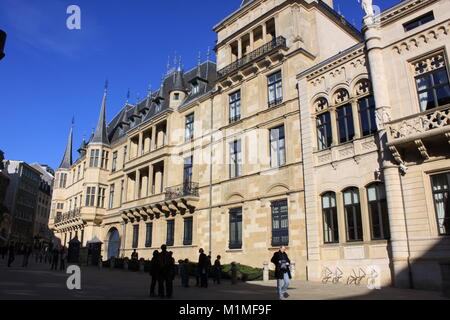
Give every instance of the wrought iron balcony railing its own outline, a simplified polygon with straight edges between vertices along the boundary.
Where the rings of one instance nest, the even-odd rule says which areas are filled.
[[[55,223],[59,223],[64,222],[69,220],[78,218],[81,216],[80,212],[80,208],[76,208],[76,209],[68,211],[60,216],[57,216],[55,219]]]
[[[410,139],[419,138],[424,135],[430,134],[432,135],[435,130],[437,134],[440,130],[445,131],[450,131],[450,104],[439,108],[429,110],[424,112],[401,119],[392,121],[388,125],[388,135],[390,143],[394,143],[398,140],[403,139]]]
[[[253,51],[239,59],[222,69],[218,71],[218,77],[221,78],[225,77],[230,74],[238,70],[244,66],[248,64],[261,57],[281,48],[286,48],[286,42],[287,44],[285,37],[280,36]]]
[[[199,184],[197,183],[192,182],[188,182],[186,183],[182,183],[184,184],[178,186],[166,188],[165,197],[166,200],[171,200],[178,199],[184,197],[191,196],[198,197],[199,195]]]

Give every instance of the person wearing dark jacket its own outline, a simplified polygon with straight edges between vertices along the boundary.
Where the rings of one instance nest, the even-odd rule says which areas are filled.
[[[275,264],[275,276],[277,280],[277,284],[279,299],[287,298],[290,296],[287,294],[288,286],[289,288],[290,279],[292,279],[290,271],[290,261],[286,252],[286,248],[284,246],[279,249],[279,251],[274,254],[271,260],[272,263]]]
[[[174,260],[169,252],[167,252],[167,246],[162,244],[161,249],[162,251],[159,256],[160,265],[159,286],[159,297],[162,298],[166,297],[167,298],[172,298],[173,290],[173,278]]]
[[[8,266],[9,268],[14,261],[15,259],[15,246],[14,242],[11,242],[8,251]]]
[[[221,278],[222,268],[220,260],[221,260],[221,256],[219,255],[215,261],[214,264],[214,283],[220,284],[221,282]]]
[[[205,253],[203,249],[199,249],[200,256],[199,254],[198,270],[200,277],[200,287],[205,288],[209,287],[208,286],[208,269],[210,265],[209,260]]]
[[[58,268],[59,252],[60,251],[56,248],[54,248],[52,252],[52,259],[51,270],[57,270]]]
[[[151,280],[150,293],[150,297],[155,297],[155,288],[157,283],[158,283],[160,271],[160,267],[159,254],[158,250],[153,251],[153,257],[150,264],[150,272]]]

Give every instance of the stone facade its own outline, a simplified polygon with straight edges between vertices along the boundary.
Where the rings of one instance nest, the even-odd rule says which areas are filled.
[[[208,61],[187,72],[177,67],[164,77],[161,88],[136,105],[126,104],[120,113],[106,126],[106,91],[96,132],[80,149],[80,157],[73,163],[71,134],[63,162],[57,171],[50,224],[65,245],[77,234],[84,244],[96,236],[104,242],[104,257],[129,256],[135,248],[141,257],[148,259],[159,246],[167,242],[176,259],[187,258],[196,261],[200,247],[223,258],[225,264],[233,261],[261,268],[281,243],[287,245],[289,254],[296,265],[296,278],[320,281],[327,277],[349,282],[377,280],[383,285],[409,286],[412,278],[415,287],[437,288],[441,285],[440,264],[448,250],[445,235],[448,231],[445,213],[440,212],[436,220],[435,197],[448,197],[448,192],[433,196],[430,175],[443,172],[450,165],[446,149],[438,147],[449,143],[446,131],[448,111],[444,105],[420,113],[415,77],[444,68],[448,50],[448,1],[405,1],[377,16],[367,15],[362,33],[355,29],[332,9],[332,1],[275,0],[245,1],[241,7],[214,27],[217,34],[216,64]],[[425,14],[434,13],[433,20]]]
[[[11,232],[9,236],[9,240],[33,243],[33,228],[35,216],[35,210],[37,202],[37,197],[39,188],[40,177],[41,173],[26,163],[22,161],[4,160],[5,170],[10,180],[9,186],[7,190],[5,201],[4,203],[11,217]]]

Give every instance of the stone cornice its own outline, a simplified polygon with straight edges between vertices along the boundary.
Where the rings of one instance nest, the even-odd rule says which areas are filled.
[[[308,81],[329,71],[350,61],[355,58],[364,54],[365,50],[364,42],[357,45],[345,51],[322,62],[318,64],[312,68],[304,71],[297,76],[298,79],[305,77]]]
[[[405,1],[401,2],[397,5],[381,13],[380,18],[382,26],[389,24],[421,8],[430,5],[434,2],[440,1],[438,0],[411,0],[409,1]]]

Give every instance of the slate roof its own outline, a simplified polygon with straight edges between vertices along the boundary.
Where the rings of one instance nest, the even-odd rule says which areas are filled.
[[[72,158],[72,154],[73,134],[73,128],[71,127],[68,140],[65,151],[64,156],[60,165],[59,166],[60,169],[69,169],[72,165],[73,163]]]
[[[186,93],[186,97],[179,107],[179,109],[183,108],[196,99],[212,91],[217,78],[216,67],[215,62],[207,61],[192,69],[186,72],[181,70],[173,71],[165,76],[160,88],[156,91],[150,94],[143,100],[134,105],[127,103],[124,106],[115,117],[107,126],[108,139],[111,144],[125,136],[126,132],[141,124],[149,121],[166,111],[173,109],[169,107],[170,99],[170,93],[174,91],[182,91]],[[199,86],[198,93],[193,94],[192,89],[195,84]]]

